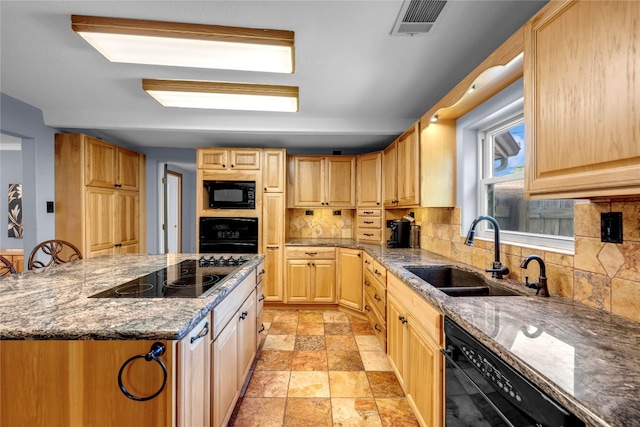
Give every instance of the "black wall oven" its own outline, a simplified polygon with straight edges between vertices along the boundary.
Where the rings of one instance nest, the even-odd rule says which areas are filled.
[[[445,360],[446,427],[584,427],[585,424],[554,401],[536,386],[508,365],[482,344],[449,318],[445,317],[446,348],[442,350]]]
[[[258,253],[258,218],[222,217],[201,217],[199,227],[199,253]]]
[[[216,209],[255,209],[255,202],[256,186],[255,181],[229,181],[215,180],[213,181],[205,181],[204,184],[209,197],[209,208]]]

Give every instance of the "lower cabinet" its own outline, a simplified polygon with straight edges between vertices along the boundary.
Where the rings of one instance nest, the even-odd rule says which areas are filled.
[[[212,426],[217,427],[225,426],[230,418],[244,382],[256,354],[257,340],[257,301],[255,288],[256,284],[255,276],[249,276],[214,309],[214,337],[212,343],[211,359],[212,373],[211,379],[212,407]]]
[[[287,270],[286,302],[291,303],[336,303],[336,269],[335,248],[313,247],[288,247],[287,251],[286,272]]]
[[[387,353],[393,369],[404,390],[418,420],[422,426],[435,427],[443,425],[443,390],[443,357],[440,352],[443,342],[442,315],[394,276],[388,275],[388,340]]]
[[[338,304],[355,310],[361,312],[363,308],[363,285],[362,274],[363,276],[362,250],[343,248],[338,248],[338,277],[337,286]]]

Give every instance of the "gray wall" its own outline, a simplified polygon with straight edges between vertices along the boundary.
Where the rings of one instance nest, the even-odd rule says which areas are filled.
[[[55,134],[58,130],[44,125],[43,112],[38,109],[0,92],[0,132],[22,139],[22,174],[23,196],[23,235],[22,246],[27,256],[38,243],[55,237],[55,219],[54,214],[46,214],[46,201],[55,201],[54,174],[54,140]],[[5,209],[0,214],[3,233],[6,238],[7,215]],[[6,198],[6,189],[1,189],[0,197]],[[2,246],[6,240],[1,240]],[[5,173],[3,168],[1,174]]]

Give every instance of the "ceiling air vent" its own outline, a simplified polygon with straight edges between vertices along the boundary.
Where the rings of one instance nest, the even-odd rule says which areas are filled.
[[[431,31],[447,2],[446,0],[405,0],[402,5],[397,19],[391,32],[391,35],[410,35],[425,34]]]

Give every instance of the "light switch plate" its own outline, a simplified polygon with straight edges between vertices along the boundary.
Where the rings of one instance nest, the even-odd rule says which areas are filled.
[[[601,214],[601,241],[609,243],[623,243],[622,214],[621,212],[606,212]]]

